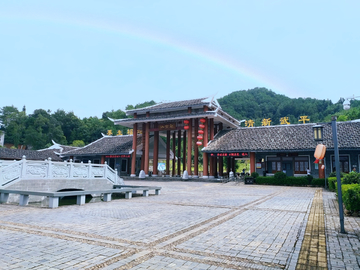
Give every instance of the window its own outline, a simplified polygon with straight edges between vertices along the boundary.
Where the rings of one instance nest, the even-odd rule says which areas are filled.
[[[339,158],[340,172],[347,173],[349,173],[349,156],[347,155],[340,155]],[[335,156],[332,156],[332,170],[333,172],[336,171]]]
[[[307,174],[307,170],[309,167],[309,161],[308,157],[295,157],[294,160],[294,167],[295,165],[294,172],[296,174]]]
[[[281,169],[281,161],[280,157],[268,157],[267,161],[268,163],[268,167],[267,167],[270,173],[275,173],[279,171],[283,171]]]
[[[127,172],[127,159],[122,159],[121,164],[121,171],[123,172]]]

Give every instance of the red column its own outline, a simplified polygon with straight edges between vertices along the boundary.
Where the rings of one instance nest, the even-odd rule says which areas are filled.
[[[145,124],[145,156],[144,167],[145,175],[148,176],[149,168],[149,137],[150,130],[149,132],[150,126],[149,128],[150,123],[149,122]]]
[[[320,160],[319,161],[318,168],[319,172],[318,170],[319,174],[319,178],[321,179],[325,178],[325,167],[324,169],[320,168],[322,167],[323,164],[324,166],[324,159]]]
[[[208,158],[207,153],[203,153],[203,178],[208,178]],[[208,142],[208,119],[206,118],[204,119],[206,120],[204,124],[205,125],[204,132],[204,139],[203,137],[204,143],[204,147],[206,147]]]
[[[141,170],[144,170],[145,166],[144,163],[145,165],[145,133],[146,125],[144,122],[142,125],[142,149],[141,166]]]
[[[178,145],[177,158],[178,156],[177,165],[177,175],[180,176],[181,174],[181,130],[178,130]]]
[[[131,162],[131,177],[135,177],[136,175],[136,160],[137,142],[137,124],[136,122],[133,126],[133,141],[132,150],[133,150]]]
[[[101,160],[100,164],[104,164],[105,162],[105,156],[101,156]]]
[[[170,173],[169,169],[170,165],[170,130],[168,130],[167,133],[166,150],[166,176],[169,176]]]
[[[172,168],[172,177],[176,176],[175,175],[175,169],[176,165],[175,167],[176,162],[175,147],[175,142],[176,144],[175,138],[176,140],[175,134],[175,130],[173,133],[172,151],[173,153]]]
[[[199,124],[199,120],[197,119],[195,119],[194,122],[194,176],[192,177],[198,178],[198,158],[199,148],[197,144],[196,145],[197,140]]]
[[[255,165],[256,162],[255,157],[255,152],[250,152],[250,174],[256,171],[255,167],[256,163]]]
[[[223,157],[219,157],[219,176],[223,176]],[[219,123],[219,130],[220,132],[223,128],[223,124],[221,123]]]
[[[191,162],[192,156],[192,119],[189,119],[190,124],[189,122],[188,137],[187,154],[187,171],[190,178],[192,174],[191,170],[192,170]]]
[[[186,131],[184,131],[183,136],[183,171],[187,170],[186,169]]]
[[[214,165],[215,160],[214,157],[210,157],[210,178],[214,178],[215,174]],[[209,126],[210,132],[210,140],[213,140],[214,138],[214,120],[212,117],[210,120],[210,128]]]
[[[154,141],[153,158],[153,176],[158,176],[158,159],[159,141],[159,131],[155,131],[154,134]],[[156,124],[155,122],[155,128],[159,127],[158,126],[157,122]]]

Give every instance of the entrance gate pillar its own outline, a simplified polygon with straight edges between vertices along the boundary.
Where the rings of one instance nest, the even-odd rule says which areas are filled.
[[[155,131],[154,134],[154,141],[153,158],[153,175],[154,177],[158,176],[158,159],[159,141],[159,131]],[[159,127],[158,126],[157,122],[156,124],[155,122],[155,128]]]
[[[180,176],[181,174],[181,130],[178,130],[178,139],[177,143],[178,141],[177,157],[178,157],[177,164],[177,175]]]
[[[187,170],[186,169],[186,129],[183,134],[183,157],[182,155],[183,159],[183,171]]]
[[[167,135],[166,139],[167,137],[166,146],[166,173],[165,173],[168,178],[170,175],[170,169],[169,171],[170,163],[170,130],[167,130]]]
[[[214,157],[210,157],[210,177],[208,178],[214,178],[215,174],[214,165],[215,159]],[[210,120],[210,128],[209,126],[210,132],[210,140],[213,140],[214,138],[214,120],[212,117]]]
[[[188,139],[187,152],[187,171],[190,178],[192,175],[192,165],[191,167],[192,161],[191,163],[192,159],[192,121],[193,123],[192,119],[189,119]]]
[[[149,132],[150,127],[150,123],[148,121],[145,125],[145,152],[144,167],[145,175],[148,176],[149,170],[149,140],[150,130]]]
[[[199,121],[198,119],[194,119],[194,176],[192,177],[197,178],[198,178],[198,155],[199,151],[197,143],[196,145],[197,140]]]
[[[136,175],[136,161],[137,143],[137,124],[136,122],[133,126],[133,140],[132,151],[133,149],[131,164],[131,177],[135,177]]]
[[[172,147],[173,156],[172,165],[172,177],[176,176],[175,175],[176,159],[175,151],[176,137],[176,133],[174,130],[173,134]]]
[[[203,178],[208,178],[208,157],[207,153],[203,153]],[[203,137],[204,143],[204,147],[206,147],[208,143],[208,118],[205,118],[206,122],[205,120],[204,126],[205,124],[204,133],[204,139]]]

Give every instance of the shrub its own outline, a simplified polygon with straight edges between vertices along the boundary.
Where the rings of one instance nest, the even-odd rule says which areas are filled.
[[[297,177],[291,176],[286,178],[285,185],[294,186],[304,186],[308,185],[308,178],[306,177]]]
[[[335,170],[333,173],[332,171],[329,175],[329,179],[331,177],[337,177],[336,174]],[[344,173],[342,172],[340,172],[340,176],[341,178],[344,177]]]
[[[344,178],[342,180],[342,184],[360,184],[360,173],[358,173],[352,172],[344,176]]]
[[[307,175],[306,177],[308,181],[309,186],[312,182],[313,178],[313,176],[311,175]]]
[[[251,174],[251,178],[252,176],[255,180],[258,176],[259,178],[259,173],[255,172],[252,172]]]
[[[342,188],[343,201],[346,208],[348,210],[352,212],[359,212],[360,210],[360,184],[352,184],[348,185],[343,185]]]
[[[273,182],[274,177],[264,177],[260,176],[256,178],[256,184],[270,184],[268,183]]]
[[[323,179],[319,178],[314,178],[313,180],[312,178],[311,185],[314,186],[319,186],[324,187],[325,185],[325,179],[321,178]]]
[[[335,177],[330,177],[328,178],[328,182],[329,190],[331,191],[335,191],[336,187],[335,184],[337,180],[337,178]]]

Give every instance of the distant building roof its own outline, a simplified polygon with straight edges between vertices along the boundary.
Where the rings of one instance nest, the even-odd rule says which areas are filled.
[[[60,157],[56,155],[54,150],[52,149],[45,149],[40,151],[36,150],[11,149],[5,148],[0,148],[0,159],[13,160],[18,160],[22,159],[23,156],[26,156],[26,159],[31,160],[44,160],[50,158],[54,161],[62,161]]]
[[[98,155],[102,155],[125,154],[129,154],[132,150],[132,145],[133,135],[124,135],[120,136],[105,136],[83,147],[65,152],[61,154],[62,157],[71,156]],[[138,135],[138,142],[141,141],[139,139],[142,135]]]
[[[334,148],[331,123],[307,123],[309,124],[285,125],[253,127],[248,127],[222,131],[202,150],[205,152],[237,152],[244,151],[258,152],[305,151],[314,150],[318,143],[314,139],[313,125],[323,125],[323,143],[329,150]],[[350,121],[348,122],[337,122],[338,144],[339,149],[345,150],[360,150],[360,121]]]

